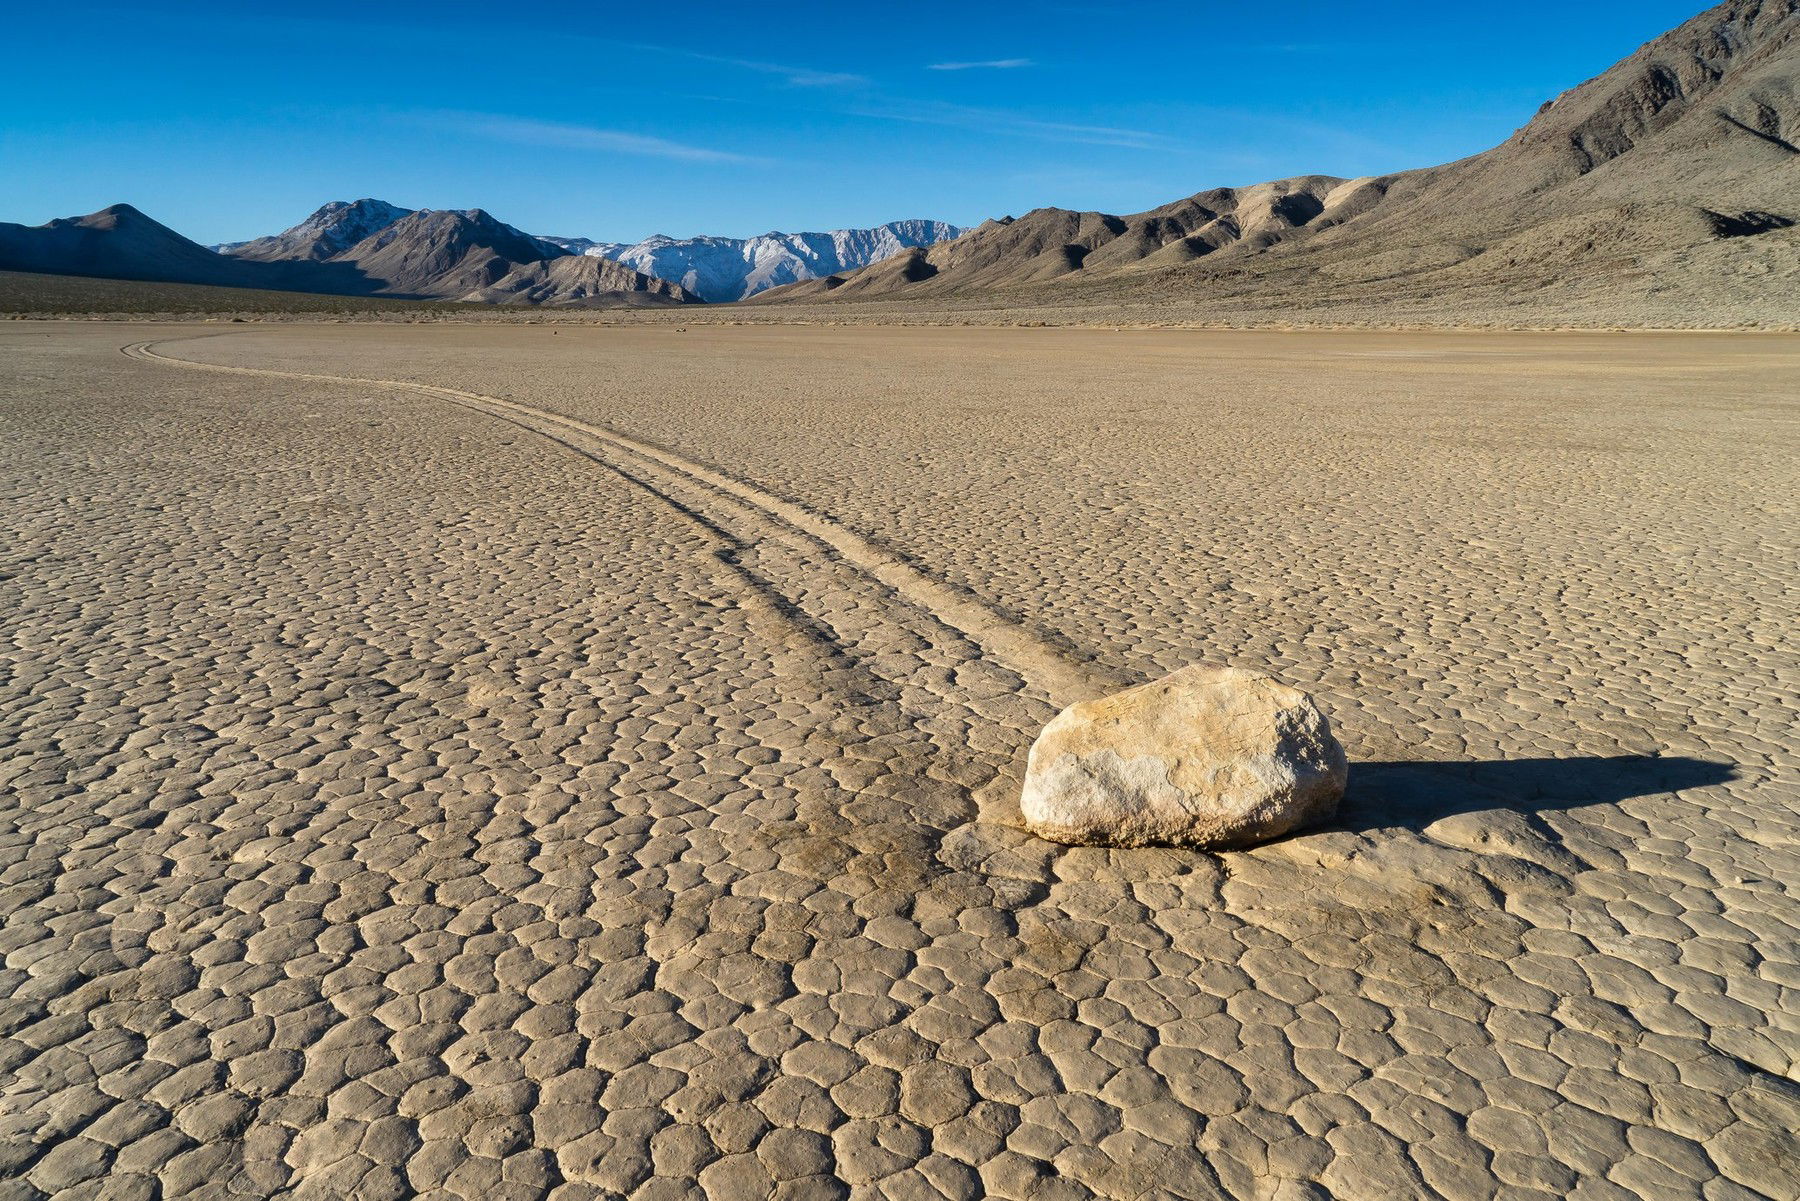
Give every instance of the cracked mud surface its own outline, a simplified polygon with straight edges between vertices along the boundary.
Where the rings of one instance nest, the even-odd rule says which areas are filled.
[[[1445,1198],[1793,1197],[1800,1176],[1793,694],[1796,338],[1275,334],[1046,331],[290,327],[242,330],[16,324],[0,333],[0,458],[8,534],[0,564],[0,1197]],[[1336,827],[1243,853],[1066,850],[1023,835],[1014,803],[1024,749],[1061,702],[1199,660],[1264,666],[1316,696],[1352,755],[1351,795]]]

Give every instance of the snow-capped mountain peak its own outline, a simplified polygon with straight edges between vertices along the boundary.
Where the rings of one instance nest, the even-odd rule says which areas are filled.
[[[578,252],[622,262],[645,274],[674,282],[712,302],[739,300],[776,286],[858,269],[914,247],[927,246],[959,236],[964,230],[944,222],[928,220],[900,220],[872,228],[787,234],[777,231],[746,239],[705,236],[679,239],[659,233],[632,245],[593,242]],[[543,239],[574,250],[577,239]]]

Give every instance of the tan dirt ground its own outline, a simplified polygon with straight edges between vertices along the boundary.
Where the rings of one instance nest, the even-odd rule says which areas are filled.
[[[12,322],[0,331],[0,1115],[0,1197],[908,1198],[1787,1198],[1800,1180],[1800,958],[1794,721],[1800,337],[730,327],[194,326]],[[1060,702],[1199,660],[1264,667],[1316,695],[1352,755],[1350,796],[1334,827],[1240,854],[1065,849],[1023,835],[1014,802],[1024,748]]]

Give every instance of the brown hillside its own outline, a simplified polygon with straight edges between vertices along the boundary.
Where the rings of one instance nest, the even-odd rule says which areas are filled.
[[[1713,296],[1712,275],[1743,266],[1743,255],[1724,244],[1774,234],[1767,256],[1778,265],[1792,262],[1784,234],[1800,217],[1800,0],[1729,0],[1646,46],[1602,75],[1554,99],[1503,145],[1458,163],[1360,180],[1313,176],[1203,192],[1130,217],[1049,208],[985,224],[966,236],[835,279],[771,290],[755,301],[977,300],[1022,305],[1210,299],[1307,306],[1471,297],[1502,303],[1553,282],[1578,284],[1601,295],[1606,272],[1657,276],[1656,288],[1677,288],[1704,304]],[[1767,273],[1766,287],[1792,294],[1797,282],[1784,265]]]

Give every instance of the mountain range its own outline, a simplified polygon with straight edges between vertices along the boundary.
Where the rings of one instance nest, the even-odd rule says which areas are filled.
[[[872,228],[789,234],[775,232],[748,239],[705,236],[679,239],[660,234],[636,243],[604,242],[586,238],[525,235],[505,226],[491,232],[494,242],[511,239],[513,244],[495,249],[516,259],[533,252],[548,260],[563,255],[582,255],[618,262],[651,278],[669,281],[707,302],[736,301],[773,287],[864,267],[910,248],[930,245],[963,234],[962,228],[939,221],[905,219]],[[415,212],[375,199],[330,202],[297,225],[281,233],[249,241],[214,245],[212,250],[238,258],[260,261],[324,261],[345,257],[363,240],[383,235]],[[565,266],[561,275],[576,271]]]
[[[58,219],[38,227],[0,223],[0,269],[308,292],[571,307],[672,304],[737,300],[769,288],[862,267],[904,250],[961,234],[961,228],[934,220],[897,221],[873,228],[792,234],[772,233],[749,239],[654,237],[635,244],[534,236],[500,221],[484,210],[412,210],[367,198],[327,203],[294,227],[262,238],[202,247],[123,203],[83,217]]]
[[[756,302],[895,300],[1023,305],[1190,298],[1233,304],[1323,306],[1478,295],[1515,299],[1547,288],[1577,291],[1602,304],[1620,288],[1688,291],[1701,303],[1719,295],[1715,274],[1742,273],[1742,285],[1793,312],[1800,245],[1800,0],[1728,0],[1649,44],[1605,73],[1545,104],[1531,121],[1501,146],[1449,165],[1365,178],[1308,175],[1245,187],[1210,190],[1129,216],[1046,208],[984,224],[956,240],[906,251],[873,266],[767,291]]]
[[[479,211],[404,210],[374,199],[329,204],[284,233],[208,250],[125,205],[36,227],[0,224],[0,269],[349,294],[564,306],[659,305],[742,299],[754,304],[894,302],[961,308],[1169,304],[1228,317],[1284,317],[1301,311],[1454,321],[1469,313],[1580,312],[1584,321],[1794,320],[1800,304],[1800,0],[1727,0],[1645,46],[1603,74],[1553,99],[1501,146],[1447,165],[1354,179],[1320,174],[1208,190],[1130,216],[1046,207],[962,231],[939,222],[907,221],[869,229],[739,239],[654,237],[633,245],[530,235]]]
[[[58,219],[37,227],[0,223],[0,269],[19,271],[349,295],[573,307],[611,307],[699,303],[699,298],[681,286],[647,276],[610,259],[575,255],[497,220],[484,210],[403,210],[374,199],[328,204],[299,225],[277,235],[231,246],[228,254],[196,244],[124,203],[83,217]]]

